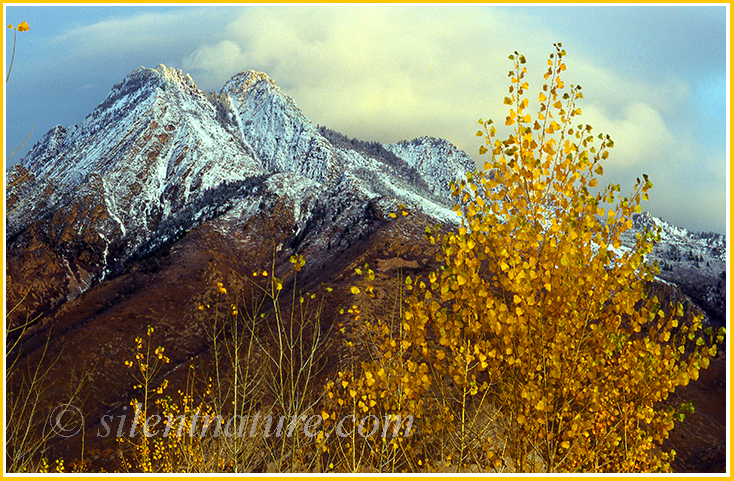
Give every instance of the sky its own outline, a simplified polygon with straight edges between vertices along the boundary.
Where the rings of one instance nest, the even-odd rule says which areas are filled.
[[[478,118],[505,120],[510,53],[517,51],[527,56],[531,98],[537,98],[553,43],[561,42],[567,53],[565,82],[583,86],[582,121],[615,139],[601,183],[621,183],[623,192],[630,192],[636,178],[648,173],[654,187],[642,209],[689,230],[726,232],[728,164],[728,6],[722,5],[619,6],[607,5],[300,5],[254,6],[40,5],[4,4],[4,25],[27,21],[31,30],[17,34],[14,62],[4,95],[6,156],[32,132],[30,139],[6,164],[12,165],[53,126],[79,124],[106,96],[114,85],[139,66],[152,67],[162,64],[188,72],[202,90],[218,90],[233,74],[250,69],[266,72],[313,122],[362,140],[392,142],[429,135],[447,139],[484,165],[478,153],[481,140],[475,136]],[[5,29],[5,70],[7,74],[13,45],[13,30]]]

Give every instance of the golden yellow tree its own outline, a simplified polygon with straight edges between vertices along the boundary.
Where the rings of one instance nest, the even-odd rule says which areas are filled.
[[[442,269],[422,280],[406,279],[406,289],[411,291],[397,328],[383,330],[389,341],[381,343],[384,354],[363,365],[356,379],[342,379],[343,385],[365,387],[377,371],[397,380],[387,394],[356,390],[346,398],[375,400],[383,411],[390,406],[383,401],[401,392],[421,403],[418,431],[444,437],[445,443],[422,450],[424,460],[437,468],[565,472],[640,472],[669,470],[673,453],[662,452],[661,444],[673,427],[677,412],[662,403],[675,388],[697,378],[699,370],[707,367],[725,333],[703,328],[701,318],[686,319],[680,306],[665,306],[646,292],[658,268],[644,261],[659,233],[639,233],[634,246],[623,248],[620,236],[633,227],[632,220],[652,185],[645,174],[628,197],[622,195],[620,185],[597,186],[613,142],[608,135],[592,135],[592,127],[579,122],[581,86],[566,86],[560,75],[566,68],[562,46],[558,43],[549,59],[535,117],[531,116],[524,56],[514,53],[509,94],[503,101],[510,108],[504,124],[512,130],[506,140],[499,140],[492,121],[483,122],[481,155],[492,156],[481,171],[468,174],[468,180],[452,186],[462,227],[443,236],[426,230],[430,242],[440,244]],[[406,464],[415,470],[418,449],[413,448]],[[390,362],[398,354],[403,366]]]

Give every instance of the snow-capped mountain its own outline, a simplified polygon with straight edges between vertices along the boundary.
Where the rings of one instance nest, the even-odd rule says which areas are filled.
[[[655,243],[652,253],[647,257],[650,262],[657,261],[660,271],[657,277],[680,287],[682,291],[704,310],[711,320],[718,325],[724,325],[726,318],[726,240],[724,236],[716,233],[695,233],[671,224],[646,212],[633,215],[633,228],[622,235],[623,246],[631,247],[635,242],[635,237],[639,232],[660,230],[660,240]]]
[[[185,234],[198,225],[242,204],[252,205],[265,195],[288,196],[295,214],[294,232],[301,232],[317,215],[338,217],[335,213],[364,208],[392,209],[401,203],[444,223],[456,220],[449,207],[447,184],[475,167],[471,158],[443,139],[427,138],[385,146],[371,152],[332,141],[300,111],[293,100],[282,92],[265,73],[247,71],[233,76],[220,91],[205,95],[187,74],[161,65],[154,69],[138,68],[114,87],[108,96],[80,125],[52,128],[8,174],[7,236],[21,257],[28,257],[28,243],[40,242],[67,279],[55,279],[54,293],[59,297],[73,298],[93,284],[123,269],[127,262]]]
[[[78,126],[53,128],[9,173],[7,233],[12,237],[33,222],[58,213],[74,203],[83,191],[90,190],[99,194],[99,209],[104,213],[99,220],[84,218],[74,227],[78,233],[86,222],[95,222],[94,230],[105,238],[123,240],[132,250],[145,241],[158,225],[208,190],[226,182],[240,181],[265,172],[253,155],[216,120],[216,110],[190,78],[161,65],[155,70],[137,69],[114,87],[106,99]]]

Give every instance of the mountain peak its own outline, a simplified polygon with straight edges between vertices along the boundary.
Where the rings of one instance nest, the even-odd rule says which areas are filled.
[[[253,70],[246,70],[235,75],[227,81],[220,91],[222,92],[226,92],[232,96],[236,96],[237,94],[246,92],[254,86],[262,83],[270,87],[277,87],[274,81],[265,73]]]
[[[160,63],[153,71],[166,80],[186,87],[198,90],[195,83],[190,75],[184,73],[180,70],[174,68],[170,68]]]

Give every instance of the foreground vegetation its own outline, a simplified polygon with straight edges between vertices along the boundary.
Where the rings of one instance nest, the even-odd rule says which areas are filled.
[[[157,415],[155,423],[142,422],[134,435],[119,435],[120,470],[140,472],[247,472],[251,471],[388,472],[637,472],[668,471],[675,453],[662,451],[661,444],[684,411],[663,406],[668,395],[706,369],[725,333],[703,328],[701,317],[685,317],[681,306],[664,306],[647,291],[658,267],[644,262],[657,236],[653,231],[638,237],[634,248],[622,251],[620,240],[652,185],[646,175],[626,197],[618,185],[598,185],[613,141],[579,121],[581,88],[563,82],[565,52],[559,43],[549,58],[544,84],[537,94],[538,113],[531,116],[524,56],[514,53],[508,94],[507,138],[500,141],[493,121],[480,121],[481,154],[490,157],[483,170],[468,174],[468,179],[452,187],[461,227],[448,233],[426,228],[426,241],[438,246],[440,269],[423,278],[397,276],[393,315],[385,319],[365,314],[375,302],[374,273],[368,265],[356,270],[363,280],[351,288],[355,303],[344,313],[361,330],[347,337],[344,326],[321,318],[322,306],[329,289],[317,294],[297,292],[297,279],[306,259],[292,256],[292,289],[287,292],[273,265],[258,270],[242,282],[222,279],[197,305],[212,350],[207,367],[191,364],[187,385],[174,387],[155,381],[169,359],[151,327],[134,340],[137,355],[124,363],[135,377],[138,396],[129,403],[143,421]],[[23,451],[30,462],[8,465],[19,472],[49,469],[49,461],[33,458],[49,439]],[[246,436],[226,436],[220,419],[247,419]],[[17,452],[16,416],[9,417],[7,458]],[[325,372],[323,360],[329,349],[342,354],[337,372]],[[281,417],[288,422],[277,428],[270,422]]]

